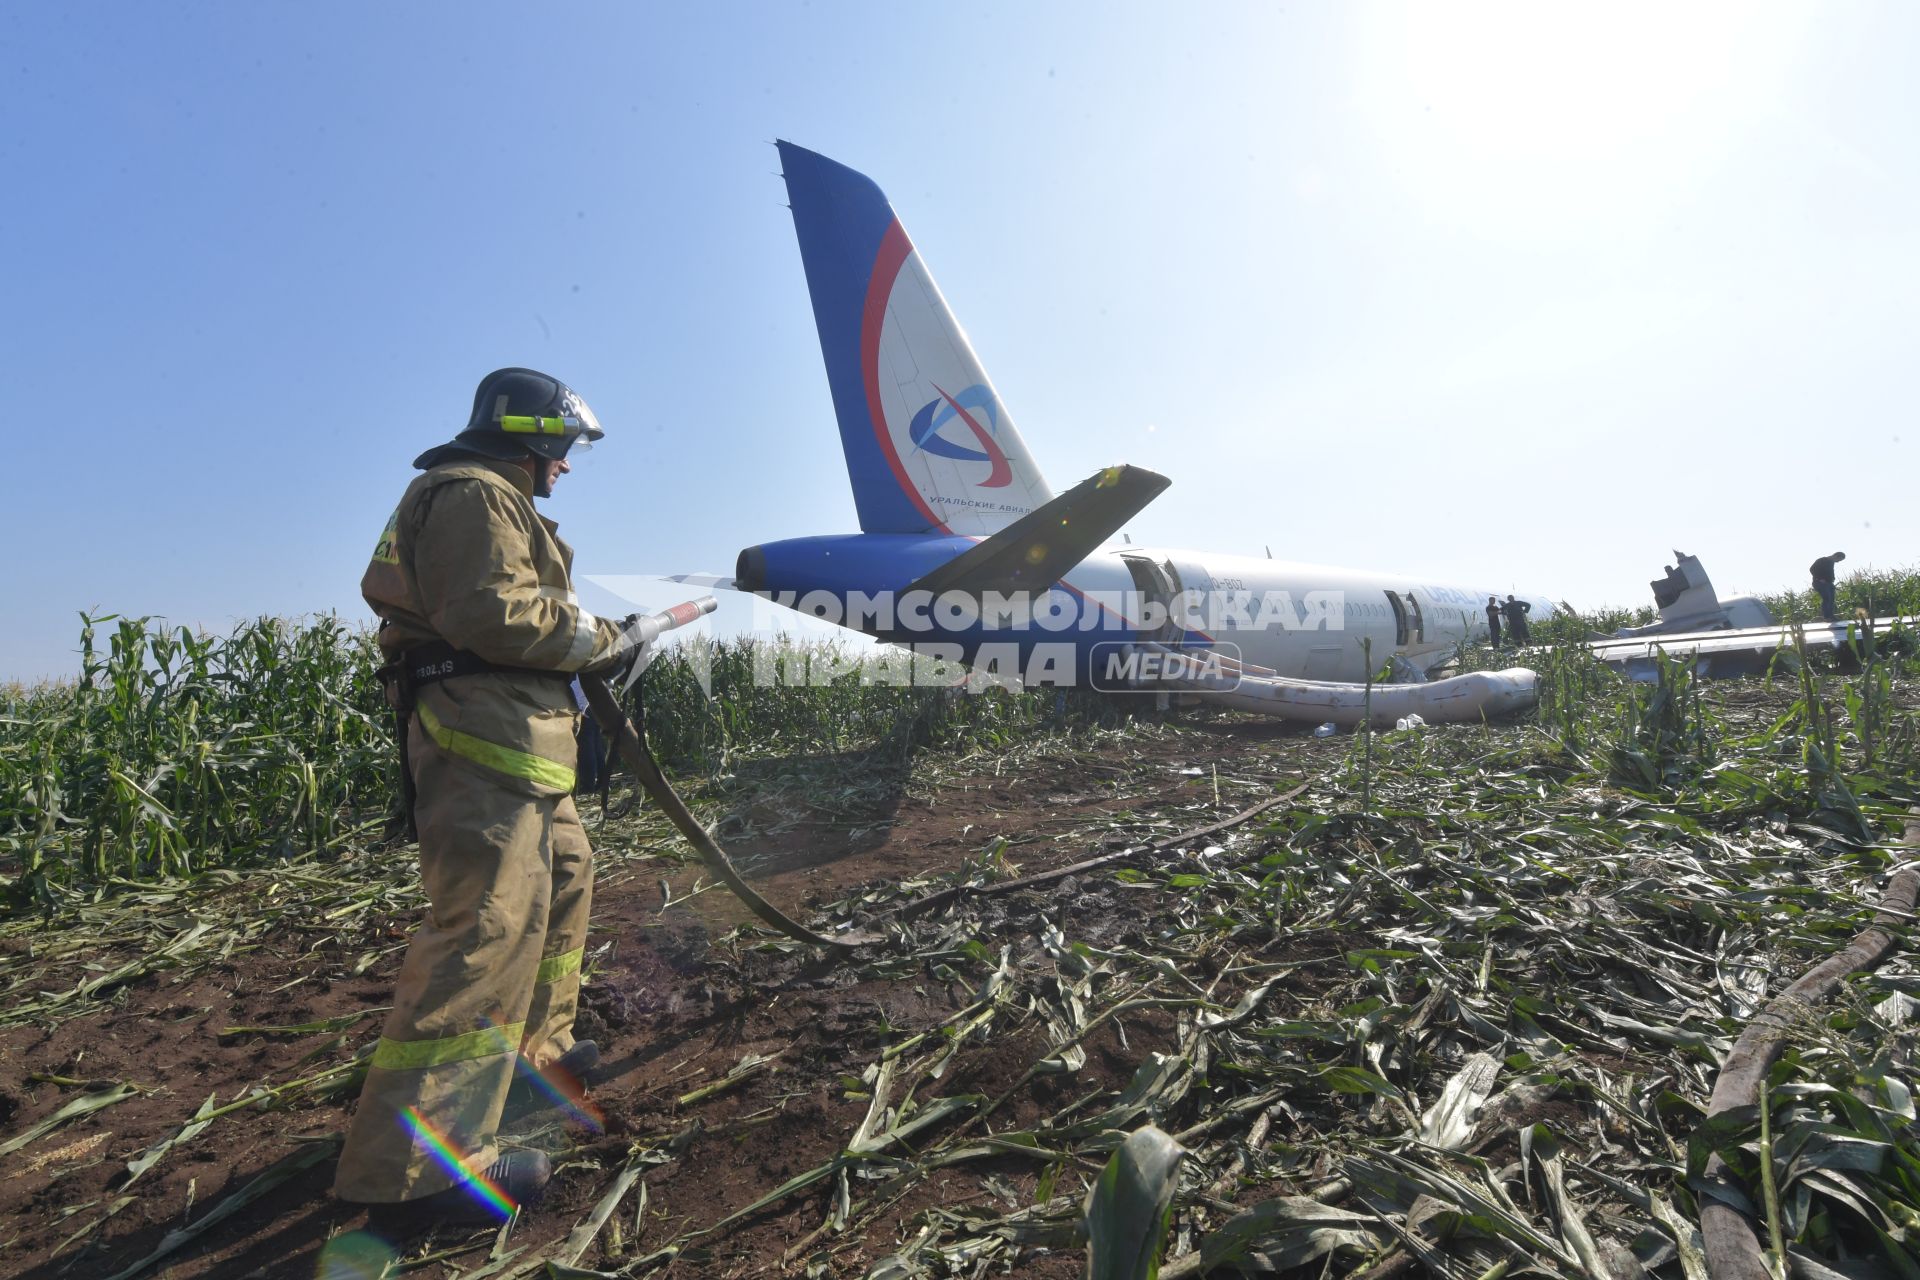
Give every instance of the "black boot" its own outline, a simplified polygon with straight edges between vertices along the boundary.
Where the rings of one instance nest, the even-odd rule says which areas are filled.
[[[599,1063],[600,1053],[594,1040],[578,1040],[557,1059],[554,1066],[579,1083],[584,1091],[586,1075]]]
[[[553,1173],[551,1161],[545,1153],[535,1150],[517,1150],[502,1155],[486,1168],[480,1177],[419,1199],[369,1206],[369,1226],[382,1234],[406,1234],[437,1221],[460,1225],[493,1225],[505,1220],[515,1208],[530,1209],[540,1204]]]
[[[577,1101],[586,1093],[586,1075],[599,1063],[600,1055],[596,1042],[580,1039],[542,1071],[535,1071],[524,1058],[520,1062],[508,1094],[507,1108],[513,1112],[523,1112],[531,1108],[555,1105],[555,1094],[568,1101]]]

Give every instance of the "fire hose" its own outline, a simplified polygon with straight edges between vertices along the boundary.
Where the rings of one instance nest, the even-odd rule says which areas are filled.
[[[1767,1105],[1764,1089],[1770,1070],[1783,1053],[1792,1034],[1810,1023],[1818,1004],[1853,973],[1874,968],[1893,949],[1920,896],[1920,866],[1908,862],[1895,871],[1878,906],[1873,924],[1832,956],[1809,969],[1756,1014],[1720,1066],[1706,1118]],[[1717,1152],[1708,1160],[1704,1175],[1708,1193],[1700,1197],[1700,1231],[1710,1280],[1770,1280],[1774,1273],[1748,1216],[1725,1191],[1730,1188],[1749,1204],[1753,1198],[1735,1183],[1730,1166]],[[1907,819],[1900,849],[1911,850],[1920,840],[1920,810]],[[1763,1193],[1772,1201],[1771,1172],[1763,1173]],[[1763,1143],[1760,1160],[1771,1161],[1772,1153]],[[1789,1258],[1775,1254],[1775,1264],[1788,1266]],[[1771,1241],[1785,1252],[1785,1244],[1776,1233]],[[1777,1226],[1777,1216],[1769,1213],[1769,1226]]]
[[[673,789],[656,762],[644,736],[644,721],[637,726],[624,712],[603,677],[582,674],[580,684],[592,714],[649,796],[693,847],[710,873],[723,882],[756,917],[777,931],[796,940],[840,952],[884,941],[885,937],[861,932],[829,938],[792,919],[757,893],[739,873],[727,855]],[[691,623],[718,607],[716,598],[707,596],[637,620],[628,628],[640,642],[649,642],[669,630]]]

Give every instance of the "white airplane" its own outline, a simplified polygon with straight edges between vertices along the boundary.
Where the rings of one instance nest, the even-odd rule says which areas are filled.
[[[1137,467],[1110,467],[1057,496],[1049,486],[882,190],[862,174],[791,143],[778,144],[861,532],[770,541],[741,551],[732,585],[900,645],[1025,683],[1175,689],[1297,718],[1355,721],[1361,700],[1296,682],[1359,682],[1397,656],[1414,672],[1444,663],[1464,643],[1486,639],[1489,588],[1255,557],[1106,543],[1170,481]],[[1375,691],[1374,720],[1419,709],[1424,719],[1473,717],[1531,704],[1531,672],[1402,694]],[[1554,612],[1550,599],[1524,596],[1535,623]]]

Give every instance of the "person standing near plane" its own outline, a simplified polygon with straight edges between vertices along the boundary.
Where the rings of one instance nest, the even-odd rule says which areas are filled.
[[[417,821],[421,878],[430,906],[403,959],[392,1003],[340,1156],[334,1188],[341,1201],[370,1207],[376,1229],[404,1229],[430,1217],[482,1223],[539,1200],[553,1172],[548,1158],[536,1149],[499,1153],[494,1135],[517,1071],[578,1080],[598,1062],[597,1045],[572,1035],[592,889],[592,851],[574,807],[577,709],[568,683],[576,673],[613,671],[644,655],[618,622],[597,618],[576,603],[570,578],[572,551],[534,506],[570,468],[566,455],[605,434],[583,400],[567,384],[534,370],[511,368],[491,373],[479,383],[468,425],[451,441],[425,452],[362,577],[362,593],[382,621],[377,641],[390,664],[382,672],[398,714],[408,817]]]
[[[1818,558],[1809,566],[1813,589],[1819,598],[1821,618],[1829,622],[1836,621],[1836,603],[1835,565],[1846,558],[1844,552],[1837,551],[1829,555]]]
[[[1531,606],[1530,602],[1517,599],[1511,592],[1501,608],[1505,615],[1508,632],[1515,647],[1525,645],[1529,638],[1529,629],[1526,615],[1530,612]]]
[[[1502,611],[1496,597],[1489,595],[1485,611],[1487,621],[1490,647],[1498,649],[1502,642],[1502,627],[1501,623]]]

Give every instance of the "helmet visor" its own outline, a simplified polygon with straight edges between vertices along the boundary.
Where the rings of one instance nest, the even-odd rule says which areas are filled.
[[[569,425],[579,436],[575,447],[586,448],[592,442],[603,437],[605,433],[595,414],[577,392],[567,389],[562,398],[560,409]]]

